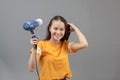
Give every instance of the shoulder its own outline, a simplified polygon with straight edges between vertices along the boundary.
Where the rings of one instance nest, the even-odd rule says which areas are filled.
[[[68,41],[66,40],[61,43],[64,45],[68,45]]]
[[[39,47],[45,46],[43,45],[47,42],[44,40],[40,40],[37,45]]]
[[[46,40],[41,40],[38,42],[38,44],[42,44],[46,42]]]
[[[68,44],[68,41],[66,40],[62,42],[65,44]]]
[[[62,46],[66,49],[67,47],[69,42],[66,40],[62,42]]]

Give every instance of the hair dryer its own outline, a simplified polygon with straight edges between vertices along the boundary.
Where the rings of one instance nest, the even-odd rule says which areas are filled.
[[[23,28],[27,31],[28,31],[32,32],[30,33],[33,34],[33,37],[37,37],[36,36],[35,28],[39,26],[40,25],[42,25],[43,21],[40,19],[35,19],[37,20],[32,20],[27,22],[23,24]]]
[[[35,19],[37,20],[32,20],[27,22],[23,24],[23,28],[27,31],[28,31],[32,32],[30,33],[33,34],[32,38],[37,37],[36,35],[35,28],[39,26],[40,25],[42,25],[43,21],[40,19]],[[36,70],[38,77],[39,80],[39,73],[38,68],[36,63]],[[37,45],[34,45],[35,49],[37,49]],[[36,55],[35,57],[36,62],[37,64]]]

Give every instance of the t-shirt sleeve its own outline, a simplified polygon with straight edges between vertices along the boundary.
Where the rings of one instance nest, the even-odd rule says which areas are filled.
[[[37,52],[36,50],[37,54],[40,54],[41,56],[42,50],[42,41],[40,41],[39,43],[38,41],[37,48]],[[31,54],[33,50],[32,48],[29,52]]]
[[[76,53],[77,51],[76,49],[76,51],[72,49],[72,45],[73,47],[74,42],[70,42],[72,43],[68,44],[68,48],[70,53]]]

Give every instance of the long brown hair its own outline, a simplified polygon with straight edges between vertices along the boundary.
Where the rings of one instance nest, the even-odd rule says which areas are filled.
[[[60,16],[61,15],[57,15],[53,17],[50,21],[47,27],[47,35],[45,39],[45,40],[49,40],[51,38],[51,34],[49,30],[52,24],[53,20],[57,20],[55,21],[59,20],[63,22],[65,26],[65,33],[63,37],[60,41],[68,40],[70,35],[70,30],[69,32],[70,28],[69,30],[70,27],[67,23],[67,22],[64,17]]]

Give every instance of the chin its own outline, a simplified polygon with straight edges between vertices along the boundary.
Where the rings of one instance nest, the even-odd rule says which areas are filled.
[[[54,38],[55,41],[59,41],[63,38]]]
[[[56,41],[60,41],[62,39],[53,39]]]

